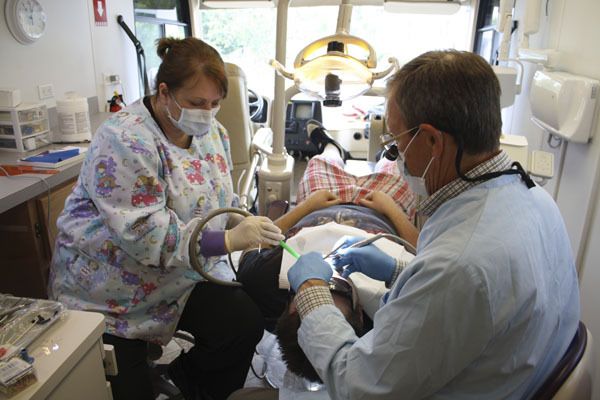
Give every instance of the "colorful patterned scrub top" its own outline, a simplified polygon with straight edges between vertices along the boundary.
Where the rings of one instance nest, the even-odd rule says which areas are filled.
[[[189,237],[198,220],[193,218],[218,208],[237,206],[238,200],[233,191],[229,140],[226,130],[216,120],[207,135],[193,138],[189,149],[178,148],[168,140],[144,104],[139,101],[111,117],[96,132],[81,170],[78,181],[57,222],[59,232],[52,261],[49,288],[50,297],[65,303],[69,308],[100,312],[106,316],[106,332],[122,337],[139,339],[164,344],[170,340],[188,297],[195,284],[203,278],[190,267],[188,252]],[[223,258],[213,257],[199,260],[211,274],[222,279],[232,279],[232,274]],[[208,229],[221,230],[225,228],[227,216],[222,215],[209,221]]]

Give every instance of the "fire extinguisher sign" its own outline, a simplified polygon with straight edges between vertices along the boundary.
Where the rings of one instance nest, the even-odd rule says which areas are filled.
[[[92,0],[93,4],[95,24],[97,26],[107,26],[107,19],[106,0]]]

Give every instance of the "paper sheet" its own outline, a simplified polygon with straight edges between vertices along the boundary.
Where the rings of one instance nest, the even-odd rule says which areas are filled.
[[[331,222],[326,224],[314,227],[304,228],[297,234],[285,242],[294,249],[301,255],[313,251],[321,252],[324,255],[330,252],[338,240],[344,236],[355,236],[363,238],[373,237],[374,235],[357,228],[339,224],[334,222]],[[403,246],[384,238],[374,241],[374,245],[386,253],[397,259],[405,259],[407,256],[410,261],[413,256],[405,250]],[[287,273],[289,269],[294,263],[296,259],[284,250],[279,277],[279,287],[283,289],[289,289],[289,283],[287,279]]]

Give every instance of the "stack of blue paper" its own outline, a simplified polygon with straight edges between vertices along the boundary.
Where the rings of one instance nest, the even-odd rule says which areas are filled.
[[[72,149],[60,151],[49,151],[31,156],[23,159],[23,161],[32,162],[57,163],[62,161],[79,155],[79,150],[78,148]]]

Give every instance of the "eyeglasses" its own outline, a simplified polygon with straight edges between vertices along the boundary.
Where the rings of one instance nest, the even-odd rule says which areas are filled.
[[[395,161],[399,155],[399,151],[397,143],[400,138],[405,135],[410,133],[419,128],[418,125],[397,135],[390,133],[389,132],[381,135],[380,140],[383,147],[383,156],[391,161]]]
[[[408,134],[412,133],[414,131],[419,129],[419,125],[416,126],[398,134],[394,134],[390,132],[382,134],[380,138],[381,144],[384,146],[393,144],[395,142],[397,143],[400,138],[401,137]]]

